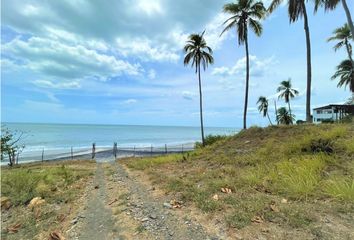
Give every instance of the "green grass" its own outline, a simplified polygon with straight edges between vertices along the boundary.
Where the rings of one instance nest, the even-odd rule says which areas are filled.
[[[163,164],[181,161],[183,161],[183,156],[179,154],[169,154],[169,155],[154,157],[149,157],[137,158],[136,161],[132,161],[128,162],[128,166],[131,168],[138,170],[141,170],[149,168],[155,166]]]
[[[343,178],[332,179],[326,182],[324,188],[326,193],[330,196],[334,198],[340,199],[344,201],[347,201],[354,202],[354,179],[346,177],[348,178],[341,177]]]
[[[242,228],[250,224],[253,217],[257,215],[262,215],[266,221],[276,222],[284,227],[297,228],[302,228],[316,221],[316,215],[313,211],[316,201],[325,201],[323,211],[328,211],[333,208],[337,211],[340,202],[352,206],[354,202],[353,192],[354,186],[354,125],[348,124],[340,124],[312,125],[305,124],[294,126],[274,126],[266,128],[252,127],[237,134],[215,142],[211,145],[196,150],[187,155],[176,154],[150,158],[124,160],[128,167],[138,170],[147,170],[155,184],[162,185],[168,192],[180,194],[186,203],[194,205],[208,214],[218,214],[222,212],[228,227]],[[282,198],[288,199],[291,203],[280,207],[280,212],[270,211],[268,206],[271,201],[276,201],[279,205]],[[232,194],[226,195],[219,191],[223,187],[232,188]],[[218,202],[211,199],[214,194],[220,195]],[[353,206],[346,214],[354,210]]]
[[[72,200],[73,195],[75,190],[67,188],[77,180],[89,174],[87,171],[76,171],[63,165],[61,166],[55,166],[48,168],[29,168],[23,167],[3,170],[1,176],[1,192],[2,196],[9,197],[14,205],[27,204],[33,197],[41,197],[50,202],[60,202]]]

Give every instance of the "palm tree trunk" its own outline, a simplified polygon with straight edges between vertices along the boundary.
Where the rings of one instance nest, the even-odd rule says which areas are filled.
[[[272,126],[273,126],[273,125],[269,116],[268,111],[267,112],[267,116],[269,121]]]
[[[346,0],[342,0],[341,2],[342,2],[343,7],[346,14],[347,20],[350,30],[352,34],[353,42],[354,40],[354,29],[353,22],[351,16],[351,14],[347,5]]]
[[[352,56],[352,52],[349,45],[348,40],[349,39],[345,39],[345,44],[349,59],[352,61],[353,61]]]
[[[200,66],[200,60],[198,63],[198,71],[199,87],[200,103],[200,115],[201,129],[202,141],[202,145],[205,146],[204,130],[203,123],[203,116],[202,99],[202,94],[201,83]]]
[[[306,9],[305,3],[306,2],[302,1],[304,13],[304,28],[306,37],[307,55],[307,83],[306,102],[306,121],[310,123],[311,121],[312,123],[311,112],[311,80],[312,76],[311,71],[311,50],[310,35],[308,23],[308,19]]]
[[[291,117],[291,112],[290,103],[290,99],[288,102],[289,113]]]
[[[277,125],[279,125],[279,121],[276,119],[278,119],[277,116],[277,111],[276,100],[274,99],[275,112],[276,122],[277,120]]]
[[[248,42],[247,33],[247,29],[246,27],[245,34],[245,41],[246,59],[246,81],[245,98],[244,110],[243,123],[243,129],[245,129],[247,128],[246,123],[247,114],[248,100],[249,81],[249,57]]]

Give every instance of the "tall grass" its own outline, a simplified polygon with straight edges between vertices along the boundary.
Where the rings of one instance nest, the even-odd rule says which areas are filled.
[[[352,178],[336,178],[338,179],[334,179],[330,180],[326,183],[324,188],[326,193],[331,196],[338,199],[347,201],[354,202],[354,179]]]
[[[279,191],[285,194],[289,197],[299,199],[307,199],[308,196],[314,193],[321,180],[321,173],[325,166],[325,157],[322,155],[315,155],[317,156],[306,157],[302,159],[293,161],[291,160],[281,162],[276,165],[275,172],[273,172],[273,187],[275,191]]]
[[[32,198],[40,196],[49,200],[53,200],[56,196],[56,192],[59,188],[66,189],[68,185],[71,185],[74,181],[87,173],[84,172],[77,174],[72,170],[64,166],[59,167],[55,167],[40,169],[22,169],[22,168],[3,171],[1,177],[1,194],[11,199],[12,203],[16,205],[28,203]],[[65,198],[66,194],[70,194],[70,191],[64,191],[64,194],[58,194],[59,199]]]

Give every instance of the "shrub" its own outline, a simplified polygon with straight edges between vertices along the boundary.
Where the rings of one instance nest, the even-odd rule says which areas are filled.
[[[205,146],[211,145],[218,141],[226,139],[228,137],[225,135],[207,135],[205,138]],[[195,144],[195,148],[199,148],[203,147],[202,143],[200,142],[196,142]]]

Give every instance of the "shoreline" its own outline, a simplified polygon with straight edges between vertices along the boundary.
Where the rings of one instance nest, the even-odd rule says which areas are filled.
[[[112,158],[113,160],[113,148],[105,148],[98,146],[96,149],[95,157],[96,158],[92,159],[92,150],[87,148],[80,151],[74,152],[72,157],[70,152],[46,154],[43,160],[40,158],[43,156],[36,154],[38,155],[31,156],[19,157],[18,165],[30,163],[41,162],[59,161],[76,160],[102,160]],[[167,146],[167,152],[164,144],[163,146],[141,147],[132,147],[118,148],[117,155],[117,159],[121,158],[130,157],[134,157],[155,156],[167,154],[180,153],[186,152],[194,150],[194,143],[189,142],[183,144],[177,145],[173,145]],[[0,165],[1,167],[8,166],[8,159],[4,159]]]

